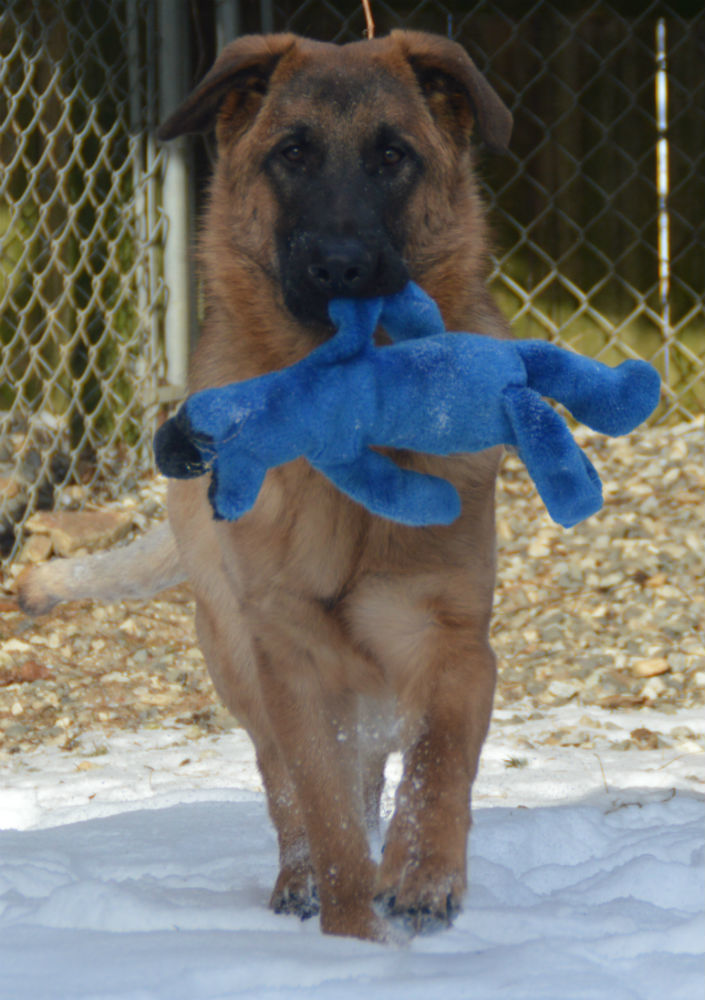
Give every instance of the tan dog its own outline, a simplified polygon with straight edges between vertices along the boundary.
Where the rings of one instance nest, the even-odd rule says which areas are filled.
[[[34,571],[23,580],[22,598],[28,610],[45,610],[58,600],[90,594],[102,576],[101,595],[147,593],[187,575],[196,595],[199,639],[216,689],[253,738],[280,849],[280,872],[270,901],[274,910],[308,915],[320,907],[323,931],[380,940],[386,937],[385,915],[399,916],[414,929],[451,922],[465,892],[471,787],[490,716],[496,668],[488,637],[494,582],[494,482],[499,456],[496,451],[447,459],[396,454],[397,462],[451,479],[463,499],[463,513],[451,527],[417,529],[375,518],[336,490],[302,459],[269,472],[255,508],[236,523],[215,522],[207,498],[208,477],[172,483],[168,500],[172,536],[164,528],[135,549]],[[438,301],[448,328],[507,337],[506,325],[484,287],[487,259],[484,215],[474,176],[470,134],[474,126],[491,149],[507,147],[511,115],[460,47],[440,37],[396,31],[390,37],[338,47],[285,35],[243,37],[227,46],[206,78],[160,130],[164,139],[216,125],[219,155],[199,246],[208,312],[191,370],[190,391],[254,376],[296,362],[330,334],[326,304],[334,295],[375,296],[400,290],[410,276]],[[371,858],[367,833],[377,825],[385,759],[393,747],[404,751],[404,770],[380,865]]]

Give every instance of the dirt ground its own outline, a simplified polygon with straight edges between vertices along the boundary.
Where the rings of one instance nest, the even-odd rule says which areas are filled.
[[[498,587],[492,638],[501,665],[496,704],[505,707],[529,697],[538,713],[567,702],[612,709],[650,707],[673,713],[705,704],[705,427],[702,420],[673,427],[646,429],[614,442],[585,432],[577,435],[601,473],[606,497],[604,511],[568,532],[550,521],[520,461],[507,455],[498,489]],[[194,734],[221,731],[236,724],[216,700],[194,636],[192,598],[186,585],[167,591],[152,601],[97,605],[87,601],[61,607],[34,621],[20,613],[13,595],[18,565],[5,572],[0,593],[0,757],[46,744],[72,751],[84,734],[179,724]],[[163,483],[156,478],[140,501],[127,497],[124,504],[135,511],[135,531],[144,527],[147,517],[163,516]],[[590,746],[591,733],[554,734],[557,743]],[[631,735],[634,744],[648,748],[661,745],[645,726]]]

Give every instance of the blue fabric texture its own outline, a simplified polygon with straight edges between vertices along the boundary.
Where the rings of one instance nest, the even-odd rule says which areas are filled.
[[[184,478],[211,473],[210,498],[216,518],[236,520],[253,507],[268,469],[303,456],[345,493],[375,514],[412,526],[452,523],[462,507],[456,489],[444,479],[404,469],[375,448],[394,448],[436,455],[476,452],[500,444],[515,446],[554,521],[570,527],[600,509],[603,495],[596,470],[575,442],[565,421],[542,397],[561,402],[578,421],[611,437],[629,432],[649,416],[660,399],[660,379],[655,369],[645,362],[628,360],[613,368],[542,341],[502,341],[475,334],[447,332],[435,302],[411,282],[402,292],[385,298],[334,300],[328,310],[338,332],[296,365],[246,381],[195,393],[160,429],[154,442],[158,467],[166,476]],[[374,332],[380,324],[394,343],[375,347]]]

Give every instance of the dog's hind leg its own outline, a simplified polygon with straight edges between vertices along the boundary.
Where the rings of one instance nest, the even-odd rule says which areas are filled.
[[[365,822],[370,840],[375,847],[380,846],[380,810],[385,781],[385,765],[390,752],[395,748],[395,725],[397,721],[394,700],[388,695],[384,698],[363,695],[359,700],[357,729],[359,766]]]

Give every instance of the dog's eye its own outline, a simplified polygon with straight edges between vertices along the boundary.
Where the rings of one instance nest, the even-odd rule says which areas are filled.
[[[281,150],[281,156],[288,162],[292,164],[297,165],[303,162],[305,156],[303,147],[297,144],[293,144]]]
[[[382,153],[382,161],[385,166],[396,166],[404,159],[405,155],[404,151],[397,147],[390,146],[385,148]]]

